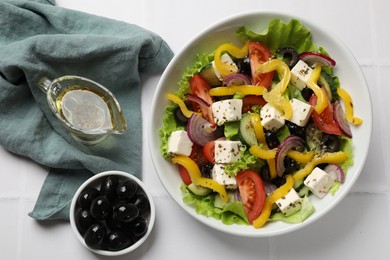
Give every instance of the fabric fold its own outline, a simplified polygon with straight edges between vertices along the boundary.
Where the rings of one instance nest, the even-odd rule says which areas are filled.
[[[142,152],[141,85],[140,75],[162,71],[173,57],[173,53],[166,42],[158,35],[136,25],[88,14],[51,5],[52,1],[5,0],[0,2],[0,145],[11,152],[26,156],[40,164],[50,167],[51,169],[42,187],[36,206],[30,216],[39,219],[68,219],[68,207],[70,199],[79,185],[92,174],[108,170],[122,170],[141,178]],[[111,135],[101,143],[93,146],[85,146],[76,142],[61,125],[49,108],[44,94],[36,85],[43,76],[53,79],[66,75],[75,75],[89,78],[105,86],[115,95],[121,106],[129,129],[122,135]]]

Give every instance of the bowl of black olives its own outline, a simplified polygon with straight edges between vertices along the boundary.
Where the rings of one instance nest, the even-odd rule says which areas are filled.
[[[136,177],[128,173],[119,171],[107,171],[95,175],[83,183],[76,192],[71,202],[70,215],[70,223],[75,234],[82,244],[94,253],[111,256],[122,255],[131,252],[141,245],[148,237],[153,227],[155,219],[155,206],[151,195],[146,189],[143,183]]]

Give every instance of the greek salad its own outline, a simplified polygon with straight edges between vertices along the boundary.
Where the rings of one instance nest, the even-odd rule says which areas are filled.
[[[321,47],[317,47],[313,41],[311,33],[300,21],[293,19],[287,23],[273,18],[263,32],[257,33],[244,26],[237,29],[235,35],[242,44],[236,45],[229,42],[218,45],[212,53],[199,53],[195,63],[184,72],[176,93],[166,94],[171,103],[166,107],[160,134],[162,156],[176,165],[182,180],[183,201],[194,208],[198,214],[219,219],[226,224],[246,224],[259,228],[271,221],[285,221],[291,223],[300,223],[309,217],[315,210],[310,198],[321,198],[335,192],[344,181],[348,169],[353,163],[351,128],[362,124],[362,120],[354,115],[352,99],[335,74],[336,61]]]

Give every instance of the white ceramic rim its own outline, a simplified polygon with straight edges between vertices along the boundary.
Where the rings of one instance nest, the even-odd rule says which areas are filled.
[[[355,58],[350,51],[342,41],[332,33],[326,31],[314,23],[287,13],[281,12],[262,10],[246,12],[231,16],[220,21],[202,31],[184,46],[172,60],[163,74],[159,82],[153,99],[149,127],[149,147],[153,163],[156,171],[164,187],[177,204],[186,211],[193,217],[209,227],[225,233],[246,237],[269,237],[288,233],[297,230],[314,222],[323,216],[336,206],[347,194],[358,178],[363,168],[367,155],[370,143],[372,130],[372,105],[369,90],[365,79],[361,69]],[[364,87],[358,89],[361,93],[356,97],[350,93],[354,100],[355,104],[363,104],[355,107],[355,113],[364,119],[364,124],[357,129],[352,129],[353,135],[363,135],[363,140],[358,139],[353,139],[353,143],[358,142],[362,143],[359,147],[358,159],[354,157],[354,164],[347,174],[347,180],[337,192],[334,197],[326,196],[321,203],[325,203],[326,206],[320,212],[316,212],[302,223],[296,224],[289,224],[285,223],[279,224],[271,223],[260,229],[255,229],[252,227],[253,230],[237,227],[238,225],[227,226],[223,224],[217,223],[218,221],[195,213],[195,210],[182,202],[182,197],[175,196],[175,192],[169,188],[169,180],[162,174],[167,174],[167,168],[162,172],[159,168],[159,163],[164,164],[160,151],[155,144],[160,145],[160,141],[158,131],[161,127],[161,118],[153,116],[155,112],[162,108],[158,106],[162,95],[166,89],[164,85],[169,78],[171,70],[182,70],[185,68],[177,68],[179,62],[188,50],[190,50],[200,42],[199,38],[203,37],[210,32],[217,32],[225,27],[231,27],[234,22],[241,21],[247,17],[254,19],[253,16],[265,16],[269,18],[279,18],[286,22],[292,19],[296,19],[302,22],[305,27],[310,29],[314,39],[316,33],[322,36],[330,37],[327,39],[319,37],[324,41],[332,43],[333,47],[337,47],[335,51],[347,60],[349,74],[354,76],[359,85]],[[342,76],[346,76],[345,70],[340,69],[343,75],[335,73],[343,84]],[[327,45],[323,45],[314,40],[317,46],[322,46],[328,50]],[[177,83],[174,87],[170,86],[169,90],[174,91],[177,87]],[[266,227],[272,225],[278,228],[274,228]],[[240,26],[245,24],[237,24],[236,29]],[[268,24],[264,24],[264,30]],[[347,86],[346,90],[351,90]]]
[[[79,187],[74,196],[71,202],[70,211],[70,223],[73,231],[78,240],[82,243],[81,244],[91,251],[95,253],[100,255],[111,256],[117,256],[126,254],[133,251],[146,241],[152,230],[155,222],[155,205],[152,196],[143,183],[136,177],[126,172],[113,170],[99,173],[93,176],[87,180]],[[131,246],[121,250],[117,251],[112,251],[93,249],[87,246],[83,238],[78,231],[74,220],[75,216],[75,209],[78,197],[81,192],[93,182],[99,179],[110,175],[114,175],[123,177],[131,179],[137,182],[138,185],[142,188],[146,195],[149,201],[150,207],[150,215],[148,223],[148,229],[145,235]]]

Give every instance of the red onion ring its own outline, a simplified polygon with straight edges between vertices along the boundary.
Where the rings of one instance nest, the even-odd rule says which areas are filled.
[[[305,62],[310,66],[316,64],[314,63],[318,63],[324,66],[329,66],[333,67],[336,65],[336,61],[329,57],[323,54],[316,52],[304,52],[299,55],[299,59],[303,60]]]
[[[328,164],[324,169],[324,171],[332,176],[333,178],[341,183],[344,183],[345,179],[345,174],[340,165],[336,164]]]
[[[189,118],[187,126],[187,132],[189,137],[192,142],[198,145],[203,146],[207,143],[211,141],[215,140],[222,136],[223,136],[223,132],[218,130],[219,129],[202,117],[196,114],[194,114]]]
[[[236,86],[247,85],[251,85],[251,80],[249,76],[245,74],[241,73],[232,73],[225,77],[222,82],[222,85],[227,86]]]
[[[292,135],[290,136],[289,136],[281,142],[277,149],[275,158],[276,162],[276,171],[278,176],[282,176],[285,170],[284,161],[285,156],[286,156],[288,151],[292,149],[299,150],[297,151],[302,151],[304,147],[304,140],[300,137]]]
[[[334,102],[333,107],[333,116],[335,121],[338,125],[343,134],[349,138],[352,138],[352,132],[349,124],[345,116],[345,114],[340,102],[338,100]]]

